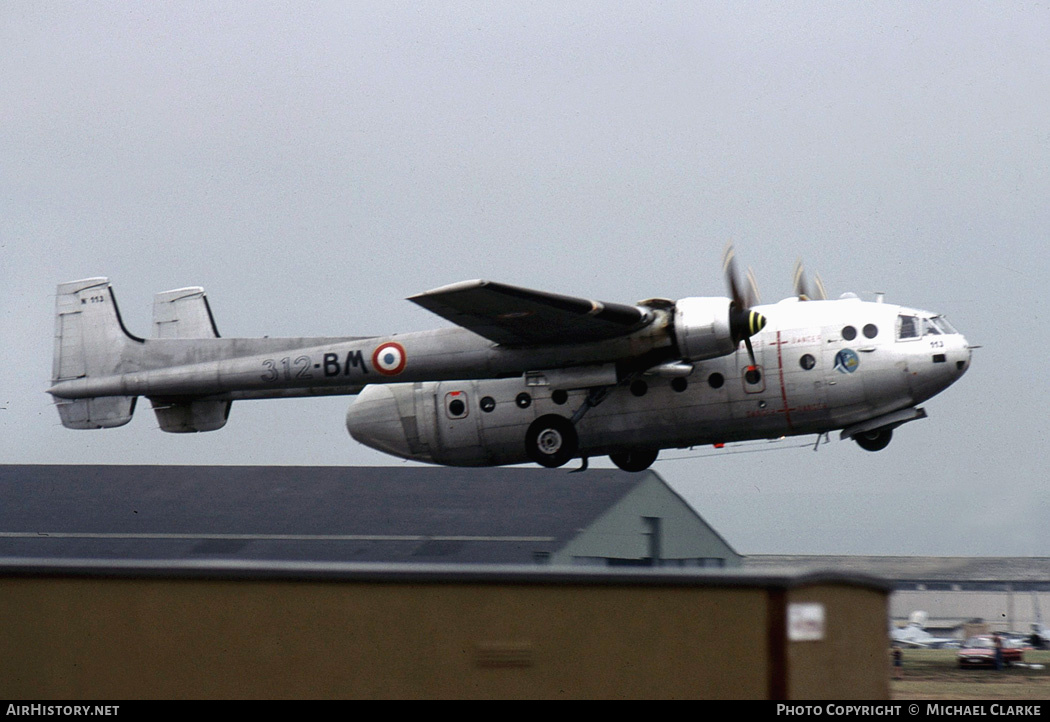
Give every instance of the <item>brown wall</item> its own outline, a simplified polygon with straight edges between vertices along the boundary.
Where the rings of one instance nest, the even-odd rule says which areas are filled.
[[[887,699],[889,695],[889,663],[887,609],[887,591],[826,584],[793,589],[787,594],[790,602],[819,602],[825,604],[828,636],[821,642],[794,642],[789,645],[788,660],[789,698],[798,700],[827,698],[848,699]]]
[[[766,698],[780,689],[793,698],[885,698],[888,694],[886,643],[886,590],[862,584],[832,582],[779,584],[742,583],[738,577],[723,585],[702,574],[696,584],[676,578],[670,583],[590,580],[545,583],[543,574],[530,580],[431,578],[392,580],[364,576],[306,581],[265,579],[121,578],[86,576],[5,576],[0,574],[0,699],[279,698]],[[784,601],[820,601],[828,609],[828,636],[821,642],[772,643],[767,624],[778,619]]]

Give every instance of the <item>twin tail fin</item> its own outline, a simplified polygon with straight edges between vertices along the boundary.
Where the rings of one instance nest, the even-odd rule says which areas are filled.
[[[52,383],[54,388],[65,382],[85,378],[114,376],[142,370],[144,360],[148,360],[148,341],[133,335],[125,327],[109,280],[103,276],[60,284],[57,289]],[[189,287],[155,294],[152,329],[154,339],[199,339],[220,337],[203,288]],[[103,396],[84,398],[64,398],[56,392],[56,404],[63,426],[75,429],[95,429],[122,426],[131,420],[137,400],[135,396]],[[150,399],[162,430],[173,432],[192,432],[219,429],[225,424],[232,402],[219,400]]]

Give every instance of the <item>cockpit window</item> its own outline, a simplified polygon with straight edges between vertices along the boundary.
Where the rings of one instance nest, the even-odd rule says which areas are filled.
[[[916,316],[902,315],[898,316],[898,339],[906,339],[919,338],[921,334],[919,320]]]
[[[950,335],[958,334],[958,332],[947,320],[944,316],[937,316],[929,319],[930,323],[934,324],[943,334]]]
[[[934,320],[928,318],[923,320],[923,335],[941,335],[940,329],[934,324]]]

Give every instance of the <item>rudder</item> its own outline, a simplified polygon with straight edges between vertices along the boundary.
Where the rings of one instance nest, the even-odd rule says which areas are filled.
[[[180,338],[184,339],[201,338],[218,338],[219,334],[217,329],[203,287],[188,287],[155,294],[153,309],[153,338]]]
[[[113,375],[126,371],[129,347],[143,341],[128,333],[122,322],[112,289],[107,278],[99,277],[59,284],[57,289],[55,335],[52,378],[52,384],[86,377]],[[108,428],[125,424],[131,419],[135,404],[135,396],[113,396],[105,397],[58,400],[56,404],[64,427],[77,429]]]
[[[161,339],[194,339],[219,338],[219,334],[204,289],[200,287],[187,287],[155,294],[153,309],[153,337]],[[224,426],[229,415],[232,402],[228,400],[179,400],[150,398],[159,424],[162,430],[173,433],[191,433],[217,430]]]

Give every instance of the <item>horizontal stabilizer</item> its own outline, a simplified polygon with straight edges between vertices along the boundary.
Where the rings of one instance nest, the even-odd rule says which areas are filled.
[[[224,427],[233,401],[212,401],[198,400],[182,402],[170,402],[151,400],[161,429],[173,433],[191,433],[217,430]]]
[[[118,427],[128,423],[131,419],[135,408],[136,397],[114,396],[69,400],[63,399],[56,403],[63,426],[72,429],[94,429]]]

